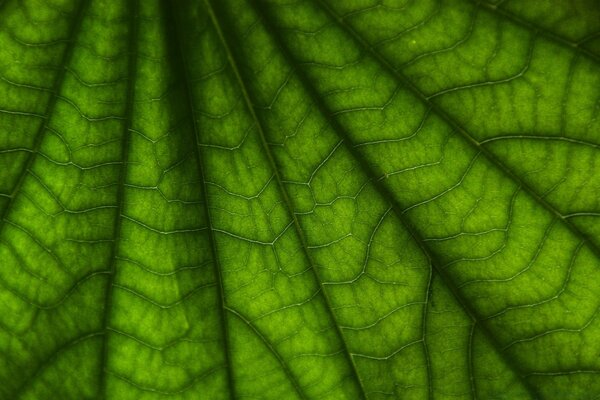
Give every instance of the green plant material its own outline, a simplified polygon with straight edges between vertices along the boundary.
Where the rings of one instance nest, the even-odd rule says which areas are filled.
[[[482,1],[269,0],[143,1],[5,0],[0,8],[0,399],[502,399],[594,399],[600,397],[600,7],[596,0]]]

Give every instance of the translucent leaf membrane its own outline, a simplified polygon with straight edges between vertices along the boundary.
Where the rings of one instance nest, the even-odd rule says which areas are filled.
[[[600,89],[600,9],[594,1],[328,1],[239,0],[209,1],[28,1],[0,0],[0,339],[0,399],[345,399],[586,399],[600,397],[600,320],[600,254],[598,149]]]

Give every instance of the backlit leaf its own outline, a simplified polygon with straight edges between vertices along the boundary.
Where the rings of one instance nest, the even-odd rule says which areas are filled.
[[[600,8],[596,0],[389,0],[147,0],[4,0],[0,10],[0,399],[594,399],[600,397]]]

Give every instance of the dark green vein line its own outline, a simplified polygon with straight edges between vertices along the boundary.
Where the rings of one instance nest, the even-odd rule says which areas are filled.
[[[293,220],[293,224],[302,246],[304,253],[317,280],[329,313],[335,325],[335,328],[340,340],[354,376],[361,392],[362,398],[368,398],[359,375],[353,358],[350,352],[327,293],[323,286],[323,282],[310,253],[307,242],[302,229],[295,213],[293,206],[283,182],[266,138],[261,121],[256,113],[256,111],[238,67],[238,62],[228,43],[220,24],[219,19],[215,13],[210,0],[205,0],[209,13],[219,37],[226,52],[229,61],[246,103],[247,108],[256,124],[262,145],[269,162],[271,168],[274,174],[282,196],[289,214]]]
[[[599,31],[588,34],[587,36],[586,36],[580,39],[577,43],[580,46],[585,44],[598,38],[600,38],[600,31]]]
[[[526,20],[509,11],[503,9],[495,5],[479,0],[470,0],[475,2],[476,6],[486,9],[491,13],[505,18],[516,24],[526,28],[531,31],[536,32],[545,37],[555,42],[587,57],[600,64],[600,57],[594,53],[583,47],[579,46],[577,42],[572,41],[550,31],[532,22]]]
[[[127,168],[130,146],[130,136],[132,125],[137,68],[138,16],[139,0],[134,0],[129,3],[130,7],[129,14],[129,38],[128,47],[129,51],[128,60],[128,81],[126,97],[125,124],[121,146],[121,166],[118,179],[117,194],[117,207],[115,215],[114,237],[109,272],[105,290],[102,326],[104,334],[102,345],[100,365],[100,381],[99,396],[102,400],[107,398],[108,362],[108,345],[110,317],[112,309],[112,305],[116,267],[119,257],[118,257],[122,226]]]
[[[13,393],[11,398],[16,399],[20,398],[23,393],[28,389],[34,380],[42,375],[45,370],[63,354],[91,338],[103,336],[104,332],[100,331],[101,332],[93,332],[82,335],[62,344],[52,352],[52,354],[36,367],[32,374],[25,381],[21,383],[17,390]]]
[[[428,391],[427,393],[428,399],[433,399],[433,376],[431,366],[431,358],[429,353],[429,349],[427,345],[426,334],[427,322],[428,310],[430,303],[431,296],[432,292],[431,288],[433,279],[433,267],[434,266],[430,265],[428,272],[427,284],[425,296],[425,301],[423,305],[422,316],[422,323],[421,321],[422,329],[422,339],[423,351],[426,367],[426,373],[428,385]]]
[[[467,360],[467,365],[469,377],[469,383],[472,395],[472,399],[475,400],[477,399],[477,393],[476,382],[474,378],[474,365],[473,348],[474,342],[473,344],[474,338],[475,330],[477,323],[476,321],[472,321],[471,329],[470,329],[468,345]]]
[[[8,3],[8,0],[0,0],[0,13],[2,13],[4,11],[5,7]]]
[[[203,203],[204,207],[204,213],[207,220],[209,240],[217,284],[217,288],[221,313],[220,320],[223,338],[224,354],[226,366],[227,382],[229,393],[229,398],[235,398],[235,390],[230,351],[230,340],[226,312],[226,304],[221,267],[219,260],[219,256],[216,244],[215,234],[208,202],[207,182],[204,163],[200,151],[199,135],[200,131],[197,121],[194,114],[195,109],[193,96],[190,85],[191,85],[190,72],[183,47],[183,39],[184,35],[181,31],[183,24],[176,16],[172,6],[167,5],[167,3],[163,1],[163,9],[169,21],[167,28],[169,37],[171,35],[172,50],[176,55],[176,63],[183,79],[182,85],[184,89],[188,112],[192,123],[192,131],[194,147],[194,154],[197,166],[201,177],[202,185],[202,190],[205,200]],[[177,7],[181,4],[175,3]]]
[[[466,313],[473,322],[479,322],[480,329],[497,350],[502,348],[493,334],[481,320],[463,297],[454,283],[442,267],[434,252],[430,250],[426,243],[408,218],[407,214],[403,213],[404,207],[396,201],[394,196],[389,190],[379,179],[373,168],[356,149],[345,130],[335,118],[328,118],[332,113],[319,95],[307,76],[301,68],[296,68],[297,75],[303,86],[323,116],[328,119],[333,129],[344,143],[346,148],[369,177],[377,191],[391,204],[398,219],[407,230],[424,255],[435,272],[439,275],[443,282]],[[268,12],[254,3],[256,9],[259,13],[265,27],[283,55],[293,67],[298,63],[280,38],[270,21]],[[533,399],[537,399],[541,397],[533,387],[522,376],[522,372],[516,363],[506,352],[498,351],[508,366],[516,372],[518,377]]]
[[[79,3],[73,18],[73,23],[70,29],[67,45],[60,63],[60,68],[51,91],[51,96],[46,107],[44,114],[47,118],[41,123],[35,135],[34,143],[33,147],[29,153],[23,169],[9,197],[8,203],[6,205],[0,216],[0,229],[4,228],[6,220],[10,211],[14,205],[15,199],[36,159],[39,152],[45,135],[43,134],[47,131],[50,118],[53,112],[59,97],[59,92],[63,84],[73,53],[82,24],[86,10],[89,5],[89,0],[84,0]]]
[[[285,362],[281,355],[267,339],[263,333],[253,324],[244,316],[237,311],[233,309],[226,307],[225,309],[229,312],[235,316],[251,329],[254,334],[261,340],[277,360],[281,366],[286,375],[290,378],[291,382],[298,394],[303,400],[307,398],[302,394],[301,389],[296,380],[292,378],[293,375],[288,366]]]
[[[599,260],[600,258],[600,248],[593,243],[590,239],[552,205],[526,183],[489,150],[477,140],[451,116],[435,102],[430,100],[413,82],[400,71],[396,70],[390,62],[367,42],[363,39],[357,31],[336,14],[324,0],[316,0],[332,19],[345,31],[389,73],[401,84],[404,86],[424,104],[428,107],[466,141],[470,145],[475,149],[480,152],[497,168],[517,184],[540,205],[565,224],[574,235],[586,243],[586,244],[594,253]]]

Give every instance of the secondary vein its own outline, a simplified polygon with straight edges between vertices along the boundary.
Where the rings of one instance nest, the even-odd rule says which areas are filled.
[[[121,144],[121,167],[119,173],[117,191],[117,207],[115,215],[114,237],[108,278],[105,290],[102,326],[103,334],[102,350],[100,364],[100,398],[106,399],[108,372],[107,368],[109,352],[108,344],[110,317],[113,305],[114,282],[118,260],[123,214],[128,160],[129,156],[130,136],[132,125],[137,67],[138,16],[138,10],[139,4],[137,0],[133,0],[130,4],[130,11],[129,38],[128,83],[126,96],[125,123]]]
[[[340,339],[346,356],[350,365],[352,373],[359,387],[362,398],[367,398],[366,392],[363,385],[354,360],[350,352],[344,336],[332,307],[331,302],[325,289],[322,280],[310,253],[304,233],[301,227],[282,179],[266,138],[261,121],[257,115],[254,106],[239,70],[237,61],[228,43],[215,12],[209,0],[205,0],[212,21],[225,50],[229,61],[245,101],[247,108],[256,124],[262,146],[274,175],[287,209],[293,221],[293,225],[301,243],[303,251],[315,276],[323,296],[328,311],[335,325],[336,332]],[[303,396],[302,392],[298,392]]]
[[[235,387],[234,383],[230,351],[230,344],[229,329],[226,314],[226,302],[218,250],[216,245],[215,232],[213,224],[209,204],[208,206],[207,183],[203,158],[200,153],[200,144],[198,140],[200,132],[197,121],[194,115],[194,99],[189,85],[191,84],[189,66],[185,57],[185,53],[183,49],[183,35],[181,31],[182,23],[174,16],[175,11],[165,3],[163,3],[165,11],[170,21],[169,27],[175,31],[172,35],[177,43],[175,45],[179,68],[183,77],[183,85],[185,93],[185,99],[192,124],[192,131],[194,147],[194,154],[196,162],[200,175],[202,186],[202,192],[204,196],[203,207],[208,226],[208,232],[211,251],[217,284],[218,299],[221,312],[220,317],[221,328],[223,333],[224,356],[226,365],[227,382],[230,398],[235,398]]]

